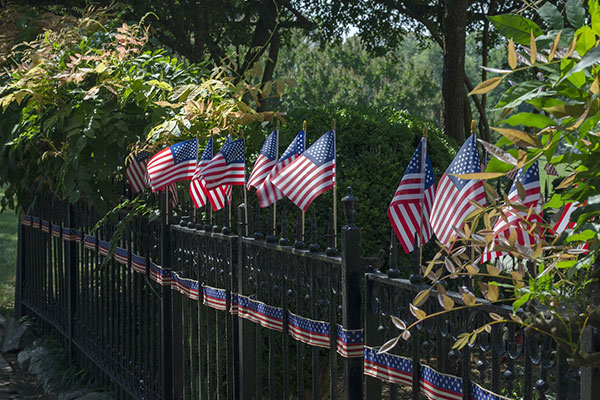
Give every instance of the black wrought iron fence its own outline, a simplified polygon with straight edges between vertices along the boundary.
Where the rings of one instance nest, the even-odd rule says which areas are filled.
[[[215,213],[196,212],[187,204],[153,222],[139,216],[120,234],[114,222],[106,221],[94,232],[92,228],[100,218],[83,204],[69,205],[50,197],[39,197],[20,224],[16,312],[33,316],[44,331],[57,337],[68,348],[73,360],[88,368],[98,380],[113,387],[120,398],[159,399],[311,399],[409,398],[494,400],[508,398],[567,400],[579,398],[577,370],[570,369],[561,350],[549,338],[527,335],[510,324],[498,324],[461,350],[451,348],[458,335],[488,320],[490,311],[502,315],[511,310],[489,304],[428,319],[387,355],[377,351],[385,341],[399,334],[390,320],[392,315],[410,321],[409,305],[415,294],[426,286],[419,279],[399,280],[392,261],[388,275],[378,272],[372,260],[361,257],[359,228],[354,224],[355,200],[350,191],[343,201],[346,220],[336,245],[330,217],[329,227],[318,227],[313,213],[303,231],[301,218],[290,224],[297,212],[281,207],[275,220],[272,212],[250,208],[246,217],[244,206]],[[440,310],[430,301],[426,310],[430,315]]]

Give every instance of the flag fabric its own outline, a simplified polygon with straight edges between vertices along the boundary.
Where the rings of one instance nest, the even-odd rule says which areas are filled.
[[[168,186],[167,187],[167,191],[169,194],[169,203],[171,207],[171,208],[175,208],[177,206],[178,202],[178,195],[177,188],[175,183],[173,183]]]
[[[493,228],[494,236],[501,236],[507,239],[514,230],[517,236],[516,244],[523,246],[531,246],[535,244],[539,238],[540,232],[529,232],[532,224],[542,222],[541,217],[534,211],[528,217],[528,212],[518,210],[509,204],[502,207],[502,212],[506,218],[500,217],[497,221]],[[525,172],[523,168],[518,170],[516,178],[509,192],[508,197],[510,203],[530,207],[537,208],[542,198],[541,196],[539,176],[539,166],[536,160]],[[505,253],[494,251],[492,248],[487,248],[482,255],[481,261],[486,262]],[[520,199],[517,181],[521,184],[525,192],[525,199]]]
[[[192,139],[186,141],[180,142],[162,150],[153,156],[148,163],[147,168],[151,186],[154,192],[166,186],[179,181],[192,179],[196,165],[198,150],[197,139]]]
[[[297,340],[312,346],[328,348],[330,347],[329,331],[330,329],[329,323],[322,321],[318,321],[302,317],[288,311],[288,327],[290,335]]]
[[[476,179],[462,179],[452,175],[457,174],[477,173],[482,172],[476,146],[476,138],[474,134],[467,139],[450,165],[442,176],[438,184],[431,214],[431,224],[434,232],[442,244],[449,244],[455,233],[454,228],[462,228],[466,217],[477,208],[471,201],[475,202],[483,206],[487,205],[483,183]]]
[[[206,205],[207,199],[211,204],[213,210],[217,211],[223,208],[226,204],[226,202],[231,202],[232,194],[232,189],[231,185],[225,185],[219,186],[212,190],[208,190],[202,174],[203,170],[212,159],[214,150],[212,136],[206,146],[195,170],[194,175],[190,183],[189,189],[192,200],[196,208],[200,208]]]
[[[280,191],[301,209],[305,211],[316,197],[325,192],[332,189],[335,185],[335,131],[331,130],[323,135],[308,149],[288,165],[281,170],[278,175],[274,177],[272,182]]]
[[[544,169],[547,173],[549,175],[555,176],[559,176],[558,172],[556,168],[552,163],[548,162],[547,162],[544,167]]]
[[[422,234],[424,244],[430,239],[433,233],[429,220],[434,199],[434,176],[431,162],[427,154],[427,143],[426,138],[422,138],[412,157],[410,162],[387,211],[388,217],[399,241],[406,253],[413,251],[415,242],[415,235],[420,239]],[[422,232],[418,231],[422,226]],[[423,219],[420,223],[422,214]]]
[[[577,202],[570,202],[565,205],[562,213],[558,221],[553,228],[553,229],[557,234],[561,234],[566,229],[573,229],[576,223],[570,221],[570,217],[575,210],[579,203]]]
[[[265,141],[262,146],[247,184],[247,189],[249,190],[253,187],[258,188],[263,182],[277,163],[278,143],[279,130],[274,130]]]
[[[146,151],[141,151],[135,155],[126,170],[126,176],[129,182],[132,189],[133,193],[137,193],[147,187],[149,182],[149,178],[147,174],[147,170],[148,158],[150,157],[150,153]]]
[[[244,139],[242,138],[234,141],[227,140],[223,147],[211,161],[207,163],[202,172],[208,190],[212,190],[220,186],[227,185],[245,185],[245,167],[244,144]]]
[[[283,198],[283,193],[273,185],[272,181],[280,172],[283,169],[292,162],[306,150],[306,136],[305,131],[300,131],[279,159],[275,166],[271,170],[262,183],[257,189],[257,194],[260,207],[265,208]]]

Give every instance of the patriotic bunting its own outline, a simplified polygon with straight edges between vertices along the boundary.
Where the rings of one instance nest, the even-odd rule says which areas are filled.
[[[276,330],[281,332],[283,328],[283,312],[281,308],[270,306],[259,301],[254,300],[249,297],[238,294],[237,297],[237,315],[242,318],[244,318],[259,324],[263,327]]]
[[[289,315],[289,331],[291,336],[295,339],[310,345],[321,347],[329,348],[329,325],[327,322],[311,320],[312,319],[303,318],[290,312]]]
[[[305,211],[316,197],[325,192],[332,189],[335,185],[335,131],[331,130],[322,136],[308,149],[292,162],[280,171],[278,175],[273,178],[273,184],[287,197],[301,209]]]
[[[429,220],[434,199],[434,180],[432,164],[427,154],[427,143],[426,138],[422,138],[412,157],[405,173],[387,211],[388,217],[399,241],[406,253],[414,251],[415,235],[419,240],[423,237],[423,244],[419,243],[419,248],[430,239],[433,233]],[[422,232],[419,231],[422,226]]]
[[[151,186],[153,191],[157,191],[166,186],[179,181],[186,180],[190,180],[194,174],[198,152],[197,139],[192,139],[175,144],[160,151],[151,158],[147,165],[147,170]]]
[[[257,194],[260,207],[265,208],[283,198],[283,193],[273,185],[272,181],[282,170],[304,152],[306,147],[306,136],[305,131],[300,131],[279,159],[276,165],[271,170],[263,182],[257,189]]]
[[[482,181],[475,179],[462,179],[454,175],[482,172],[476,146],[476,138],[474,134],[467,139],[450,165],[442,176],[438,184],[431,214],[431,223],[433,230],[440,242],[446,245],[450,243],[455,233],[454,229],[461,229],[467,216],[477,208],[472,201],[485,207],[486,201],[484,187]]]

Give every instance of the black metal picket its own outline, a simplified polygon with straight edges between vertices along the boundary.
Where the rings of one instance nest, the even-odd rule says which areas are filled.
[[[443,315],[419,324],[408,341],[401,341],[391,354],[411,366],[410,374],[398,379],[383,376],[375,363],[364,362],[362,341],[355,357],[347,357],[342,345],[348,332],[364,338],[365,351],[375,355],[378,347],[398,333],[391,321],[392,314],[406,321],[412,320],[408,306],[416,293],[427,286],[418,279],[399,280],[392,251],[389,275],[368,267],[360,252],[360,228],[355,224],[356,200],[350,189],[343,200],[346,223],[341,232],[341,252],[334,251],[335,238],[329,235],[327,251],[321,252],[314,214],[308,235],[296,229],[295,241],[288,240],[290,210],[280,209],[281,224],[274,228],[270,213],[267,232],[262,232],[261,210],[240,206],[234,216],[227,210],[214,213],[194,212],[189,203],[181,205],[177,214],[162,212],[162,220],[153,221],[137,216],[125,230],[117,233],[117,225],[107,220],[95,231],[91,230],[100,217],[84,204],[69,205],[50,196],[39,196],[31,206],[19,229],[16,314],[33,316],[45,333],[53,335],[67,347],[74,361],[87,368],[98,381],[113,387],[119,398],[160,399],[227,399],[330,398],[361,399],[398,398],[401,386],[412,387],[412,398],[417,400],[425,389],[423,374],[431,369],[460,378],[463,399],[470,399],[478,385],[493,392],[530,399],[579,399],[577,370],[567,368],[563,352],[548,338],[526,335],[512,324],[498,324],[462,350],[451,349],[458,334],[483,322],[490,311],[503,316],[511,310],[490,305]],[[431,300],[425,309],[429,315],[441,309]],[[111,250],[111,239],[116,235],[120,237]]]

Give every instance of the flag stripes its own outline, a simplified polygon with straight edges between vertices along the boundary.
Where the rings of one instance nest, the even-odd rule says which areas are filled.
[[[173,145],[160,151],[151,158],[147,165],[147,171],[152,189],[154,192],[166,186],[179,181],[192,179],[196,166],[198,150],[197,140],[193,139],[182,142]]]

